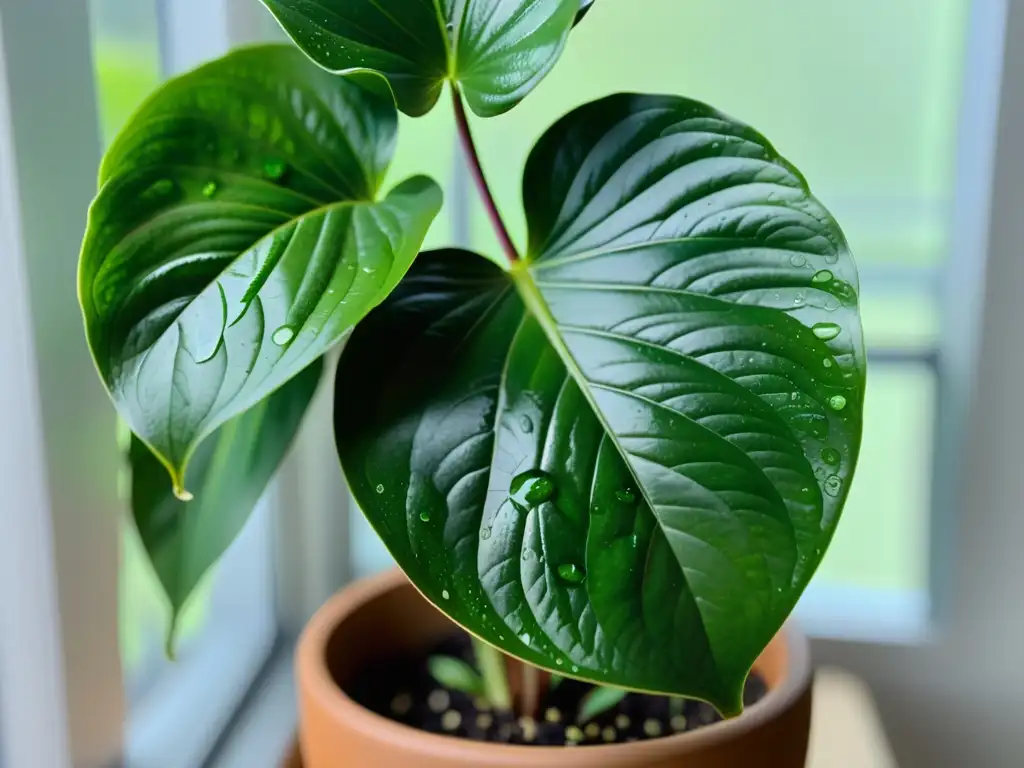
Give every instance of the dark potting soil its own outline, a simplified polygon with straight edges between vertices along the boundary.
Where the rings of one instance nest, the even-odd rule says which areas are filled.
[[[720,721],[721,717],[711,706],[702,702],[631,693],[615,707],[586,722],[576,723],[576,716],[581,700],[593,687],[568,678],[549,692],[537,718],[517,718],[511,714],[491,710],[484,701],[440,685],[430,674],[427,667],[427,656],[438,654],[458,657],[474,664],[470,641],[463,633],[451,637],[420,658],[393,659],[367,666],[344,688],[351,698],[377,714],[424,731],[488,742],[543,746],[580,746],[629,742],[666,736],[693,730]],[[747,680],[743,701],[748,707],[763,698],[768,690],[764,680],[755,673]]]

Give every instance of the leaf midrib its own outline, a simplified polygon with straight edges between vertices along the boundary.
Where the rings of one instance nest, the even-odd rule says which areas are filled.
[[[547,338],[577,385],[602,427],[603,431],[623,460],[641,495],[651,511],[663,535],[668,536],[667,532],[644,485],[640,481],[625,451],[618,441],[614,432],[592,394],[589,382],[558,330],[557,323],[529,269],[529,262],[518,262],[509,269],[509,275],[524,303],[527,312],[533,315]],[[709,656],[716,668],[716,675],[720,677],[714,647],[703,615],[698,606],[696,611],[701,623],[701,628],[708,643]],[[696,604],[696,597],[690,588],[685,572],[680,568],[681,574]]]

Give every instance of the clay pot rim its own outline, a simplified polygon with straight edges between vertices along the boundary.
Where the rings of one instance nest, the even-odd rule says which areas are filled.
[[[359,607],[388,592],[411,584],[400,570],[394,569],[358,581],[341,590],[319,609],[303,631],[296,650],[297,683],[318,706],[329,713],[332,719],[348,723],[355,730],[375,734],[376,739],[412,750],[427,748],[434,756],[457,755],[461,758],[478,755],[481,760],[494,758],[521,759],[530,756],[551,758],[570,748],[495,744],[425,732],[378,715],[355,702],[335,682],[326,664],[326,647],[339,625]],[[788,673],[782,684],[770,690],[761,701],[745,710],[738,718],[702,727],[694,731],[649,741],[578,747],[596,759],[618,755],[624,750],[639,758],[649,747],[662,755],[666,743],[674,744],[674,754],[684,754],[741,738],[745,734],[779,717],[797,701],[807,687],[812,673],[809,641],[792,621],[782,629],[787,657]]]

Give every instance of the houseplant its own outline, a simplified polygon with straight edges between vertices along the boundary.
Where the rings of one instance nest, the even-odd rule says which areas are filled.
[[[246,48],[165,84],[136,114],[105,156],[80,263],[80,294],[88,339],[104,382],[131,431],[132,513],[176,616],[200,578],[234,538],[285,452],[320,379],[324,352],[347,339],[335,376],[336,431],[342,468],[361,507],[419,592],[478,638],[476,662],[499,687],[506,668],[495,647],[524,662],[511,672],[534,703],[549,680],[536,669],[616,687],[704,699],[728,716],[738,715],[748,671],[780,629],[824,554],[850,486],[859,445],[864,375],[855,268],[841,231],[798,173],[759,133],[705,105],[677,96],[617,94],[577,108],[556,121],[535,146],[523,174],[528,247],[518,250],[491,197],[465,108],[485,119],[513,109],[556,63],[577,22],[601,5],[578,0],[264,0],[297,45]],[[446,92],[502,253],[485,256],[451,249],[419,254],[425,233],[442,206],[441,188],[429,178],[413,177],[383,195],[379,189],[396,140],[397,110],[416,117],[433,109]],[[413,636],[425,622],[411,588],[390,584],[364,599],[400,603]],[[347,635],[323,629],[318,659],[360,633],[381,638],[373,623]],[[661,741],[685,745],[741,730],[728,725]],[[349,595],[338,599],[346,621],[365,614]],[[652,765],[621,747],[612,760]],[[526,759],[494,748],[494,765]]]

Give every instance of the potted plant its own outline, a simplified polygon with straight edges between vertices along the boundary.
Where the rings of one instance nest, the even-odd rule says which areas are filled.
[[[841,230],[798,172],[754,129],[704,104],[675,95],[614,94],[558,117],[532,150],[522,181],[529,242],[517,248],[494,202],[474,143],[467,108],[482,120],[513,109],[552,68],[594,0],[263,0],[296,44],[247,47],[167,82],[139,109],[105,155],[81,255],[79,284],[86,334],[101,376],[130,432],[132,516],[176,616],[199,580],[232,541],[279,464],[320,381],[325,353],[345,341],[334,378],[336,438],[341,465],[355,498],[403,571],[346,588],[312,620],[299,646],[301,738],[306,765],[615,765],[802,765],[807,739],[810,673],[806,639],[784,624],[825,553],[849,490],[859,449],[865,374],[855,266]],[[380,191],[396,140],[398,110],[415,118],[435,108],[446,90],[481,199],[502,245],[502,254],[419,250],[443,199],[438,183],[421,176]]]

